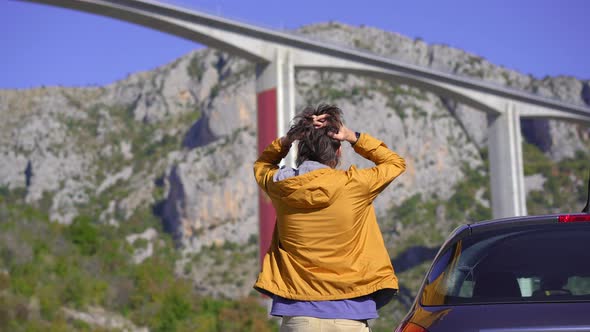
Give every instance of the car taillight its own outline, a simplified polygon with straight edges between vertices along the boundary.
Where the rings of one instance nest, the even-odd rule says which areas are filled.
[[[558,218],[558,222],[562,223],[577,222],[589,222],[590,220],[590,214],[569,214],[567,215],[560,215]]]
[[[399,326],[395,331],[396,332],[429,332],[426,329],[416,324],[410,322],[406,322]]]

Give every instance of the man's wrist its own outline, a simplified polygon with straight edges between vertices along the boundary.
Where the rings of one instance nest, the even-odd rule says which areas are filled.
[[[351,130],[351,133],[349,141],[351,145],[352,146],[353,146],[357,143],[359,138],[360,138],[360,133],[358,132],[352,132]]]
[[[288,136],[282,136],[280,142],[281,140],[281,146],[285,148],[287,148],[291,146],[293,142]]]

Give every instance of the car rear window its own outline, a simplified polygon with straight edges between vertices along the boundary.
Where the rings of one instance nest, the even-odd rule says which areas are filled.
[[[421,297],[421,305],[449,305],[524,302],[590,301],[590,223],[557,224],[551,225],[522,226],[488,231],[466,237],[456,242],[438,256],[429,273]]]

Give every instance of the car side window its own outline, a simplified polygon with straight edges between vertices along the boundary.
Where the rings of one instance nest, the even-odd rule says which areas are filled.
[[[465,298],[469,298],[473,297],[473,288],[475,284],[472,280],[464,280],[461,286],[458,296],[461,297]]]
[[[566,225],[556,224],[537,226],[533,228],[514,228],[488,231],[462,238],[436,259],[430,271],[421,299],[422,305],[457,305],[473,303],[483,304],[494,303],[590,301],[590,265],[580,263],[590,261],[590,225]]]
[[[431,271],[427,278],[429,284],[433,282],[436,279],[447,269],[452,250],[447,250],[435,263],[433,266]]]
[[[523,298],[524,297],[528,297],[532,296],[533,292],[538,289],[539,289],[539,278],[537,277],[521,277],[517,279]]]
[[[590,276],[571,276],[568,280],[566,287],[573,295],[590,295]]]

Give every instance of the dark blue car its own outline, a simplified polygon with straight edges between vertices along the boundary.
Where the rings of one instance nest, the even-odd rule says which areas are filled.
[[[497,332],[520,331],[527,332],[590,331],[590,216],[585,207],[585,213],[562,215],[531,216],[500,219],[462,226],[453,232],[438,252],[410,311],[395,332]]]

